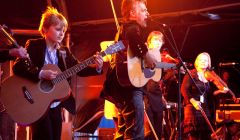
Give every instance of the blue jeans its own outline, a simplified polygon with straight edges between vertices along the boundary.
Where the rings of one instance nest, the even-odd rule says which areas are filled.
[[[122,104],[121,108],[117,108],[119,109],[118,120],[118,129],[115,139],[122,140],[130,139],[139,140],[143,140],[144,138],[144,113],[143,96],[143,92],[139,90],[135,90],[128,94],[132,94],[131,99],[126,99],[126,102],[122,103]]]

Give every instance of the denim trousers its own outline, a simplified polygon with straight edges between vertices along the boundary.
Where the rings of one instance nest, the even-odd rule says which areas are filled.
[[[137,140],[143,140],[144,138],[144,111],[143,96],[143,92],[140,90],[134,90],[128,94],[132,94],[131,99],[126,99],[126,102],[122,103],[122,104],[121,108],[117,108],[119,109],[118,120],[118,129],[116,134],[115,139],[120,140],[132,139]]]

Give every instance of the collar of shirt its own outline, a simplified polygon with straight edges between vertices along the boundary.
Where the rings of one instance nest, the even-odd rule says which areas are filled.
[[[57,51],[57,49],[55,49],[51,50],[51,49],[47,47],[46,49],[45,56],[45,63],[43,64],[58,64]]]

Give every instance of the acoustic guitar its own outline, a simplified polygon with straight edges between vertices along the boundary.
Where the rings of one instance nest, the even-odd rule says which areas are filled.
[[[133,56],[130,50],[131,49],[128,49],[127,54],[127,66],[129,79],[132,85],[136,87],[142,87],[151,79],[154,81],[158,82],[161,78],[162,73],[162,69],[167,69],[172,68],[176,66],[176,64],[172,63],[161,62],[161,57],[159,49],[148,49],[149,54],[153,57],[158,61],[156,64],[155,68],[153,69],[145,67],[145,64],[143,60],[137,57]]]
[[[62,100],[68,97],[70,92],[70,87],[66,79],[74,75],[89,65],[94,63],[94,58],[93,56],[68,69],[63,72],[61,72],[57,65],[53,65],[49,64],[44,66],[41,70],[49,70],[58,71],[58,74],[55,79],[51,80],[41,80],[38,82],[34,82],[25,78],[20,77],[16,75],[10,77],[3,81],[2,86],[0,97],[2,101],[6,108],[6,110],[13,120],[18,123],[24,125],[28,125],[38,120],[45,114],[49,107],[51,103],[55,101]],[[106,50],[99,53],[102,57],[108,54],[112,54],[124,49],[125,47],[121,41],[120,41],[108,47]]]

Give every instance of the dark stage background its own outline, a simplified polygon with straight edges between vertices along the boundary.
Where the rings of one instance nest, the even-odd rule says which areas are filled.
[[[216,71],[220,73],[225,70],[231,72],[231,80],[240,86],[240,66],[221,68],[218,66],[220,62],[235,62],[240,63],[240,0],[153,0],[148,0],[148,9],[154,21],[150,22],[146,35],[153,30],[160,30],[166,32],[170,40],[174,39],[183,61],[193,63],[198,53],[205,51],[211,54],[212,60],[212,64]],[[21,30],[37,30],[39,24],[41,13],[45,10],[47,5],[52,5],[58,8],[69,20],[70,46],[72,52],[80,61],[94,54],[95,51],[100,51],[100,42],[108,40],[113,40],[116,32],[116,28],[112,12],[111,5],[109,0],[8,0],[0,3],[0,24],[5,24],[14,31]],[[77,94],[79,108],[91,99],[98,98],[104,78],[103,74],[101,77],[91,77],[87,80],[86,78],[78,78],[75,82],[76,84],[73,89]],[[25,44],[26,39],[31,38],[40,37],[35,34],[26,34],[23,32],[15,32],[14,36],[21,45]],[[121,0],[113,0],[115,7],[116,13],[121,22],[120,6]],[[176,54],[171,47],[167,39],[164,47],[168,48],[172,56],[176,58]],[[166,26],[162,26],[163,22]],[[172,34],[171,38],[169,30]],[[238,88],[237,95],[240,89]]]
[[[203,0],[199,1],[191,0],[148,0],[148,8],[151,15],[158,23],[164,23],[168,26],[163,30],[171,29],[178,48],[184,61],[193,61],[197,54],[202,51],[206,51],[210,53],[213,59],[213,65],[216,67],[219,62],[228,62],[230,61],[239,62],[240,50],[239,52],[240,41],[239,37],[240,31],[240,0],[230,0],[226,1],[220,0]],[[97,50],[100,50],[99,43],[104,40],[113,40],[116,29],[109,0],[70,0],[72,1],[64,0],[43,0],[39,1],[25,0],[9,0],[0,4],[0,24],[5,24],[13,29],[37,29],[39,24],[41,14],[45,9],[48,3],[56,7],[67,16],[70,24],[69,29],[71,36],[71,48],[73,53],[80,59],[87,57]],[[113,0],[118,18],[121,18],[120,11],[120,6],[121,0]],[[149,31],[154,29],[158,30],[162,30],[162,26],[156,23],[152,22],[149,27]],[[22,36],[15,34],[16,37],[21,44],[25,44],[25,39],[32,37],[30,36]],[[172,51],[168,43],[164,46],[167,47]],[[175,56],[174,51],[171,55]]]

